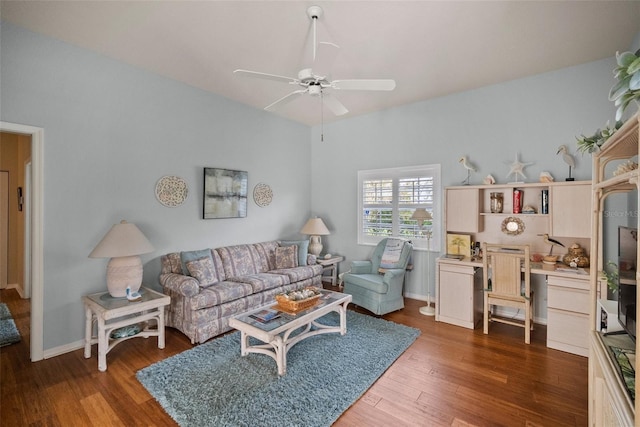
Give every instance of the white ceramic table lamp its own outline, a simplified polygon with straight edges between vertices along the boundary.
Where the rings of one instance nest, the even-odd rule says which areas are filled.
[[[420,313],[429,316],[435,315],[435,310],[430,304],[430,289],[429,285],[430,273],[430,242],[432,235],[432,230],[428,230],[424,233],[427,240],[427,264],[426,268],[427,284],[427,299],[428,305],[420,308]],[[433,219],[432,214],[424,208],[416,208],[411,217],[411,219],[416,220],[421,231],[423,227],[425,221]]]
[[[309,253],[314,255],[319,256],[322,250],[323,246],[321,242],[321,235],[329,235],[330,233],[328,229],[324,223],[321,218],[316,217],[308,220],[300,232],[301,234],[310,235]]]
[[[142,283],[143,269],[140,254],[152,252],[154,248],[136,225],[123,220],[118,224],[114,225],[88,256],[92,258],[111,258],[107,267],[107,287],[111,297],[127,297],[127,287],[132,293],[138,291]]]

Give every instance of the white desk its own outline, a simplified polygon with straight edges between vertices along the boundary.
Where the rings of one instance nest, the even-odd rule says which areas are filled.
[[[589,269],[584,269],[587,274],[580,274],[558,270],[567,267],[561,264],[551,265],[539,263],[531,263],[531,275],[546,275],[547,301],[547,346],[553,348],[588,357],[588,349],[590,281]],[[436,277],[436,320],[472,329],[482,322],[483,306],[482,262],[468,259],[460,260],[439,258],[437,262]],[[600,291],[606,295],[606,282],[600,284]]]

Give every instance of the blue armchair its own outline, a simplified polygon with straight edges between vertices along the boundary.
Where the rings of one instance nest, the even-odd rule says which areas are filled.
[[[370,260],[362,261],[352,261],[351,271],[343,276],[344,292],[352,295],[352,303],[367,309],[375,314],[380,315],[404,308],[403,289],[406,268],[412,252],[412,244],[404,240],[393,238],[387,238],[379,242],[374,251]]]

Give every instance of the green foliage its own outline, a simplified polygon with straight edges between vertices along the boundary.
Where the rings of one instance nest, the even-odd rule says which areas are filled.
[[[611,261],[608,261],[603,273],[607,280],[608,287],[613,293],[617,292],[618,286],[619,273],[617,264]]]
[[[621,120],[624,111],[632,101],[640,101],[640,49],[634,53],[630,52],[616,53],[617,66],[614,70],[614,75],[618,82],[611,88],[609,95],[609,100],[614,101],[617,108],[616,115],[616,121]]]
[[[592,153],[598,150],[623,124],[621,121],[616,121],[614,126],[610,128],[609,121],[603,129],[598,129],[593,135],[589,136],[582,135],[576,138],[577,140],[578,151],[582,153]]]

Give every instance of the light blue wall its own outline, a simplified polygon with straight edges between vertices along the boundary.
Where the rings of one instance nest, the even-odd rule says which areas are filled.
[[[83,337],[84,316],[80,296],[105,289],[106,259],[88,259],[88,254],[112,225],[123,219],[136,223],[156,248],[155,253],[143,255],[145,283],[157,283],[160,255],[169,252],[285,238],[301,238],[299,231],[309,216],[310,199],[309,148],[310,128],[114,61],[82,49],[3,23],[1,30],[1,121],[44,127],[44,350],[78,341]],[[203,167],[218,167],[248,171],[250,192],[259,181],[269,184],[274,192],[273,203],[265,208],[257,207],[250,196],[247,218],[241,219],[202,220]],[[186,203],[178,208],[166,208],[156,200],[154,190],[157,180],[164,175],[179,175],[188,181],[190,193]]]
[[[578,180],[591,180],[591,155],[575,154],[577,137],[582,133],[590,134],[615,116],[614,105],[606,99],[613,80],[614,58],[603,60],[392,109],[324,125],[324,142],[319,142],[321,129],[314,126],[312,140],[312,211],[324,218],[333,234],[325,239],[329,251],[346,255],[346,260],[341,266],[342,271],[348,269],[350,260],[367,258],[373,248],[357,244],[357,170],[438,163],[442,165],[442,186],[460,185],[466,176],[466,170],[456,161],[465,154],[480,170],[472,176],[472,184],[479,184],[487,174],[492,174],[499,183],[506,183],[510,164],[519,152],[521,162],[536,162],[525,169],[526,182],[537,182],[541,170],[549,171],[557,181],[564,181],[568,174],[568,168],[556,153],[559,146],[565,144],[573,151],[577,165],[572,175]],[[409,274],[405,295],[414,296],[424,295],[421,280],[426,274],[419,261],[413,273]],[[432,298],[434,294],[435,273],[434,262],[439,253],[434,253],[431,257],[429,284]],[[442,218],[440,213],[435,221],[441,224]]]
[[[322,239],[328,251],[345,255],[344,271],[351,260],[366,258],[372,249],[356,244],[356,176],[357,170],[436,163],[442,164],[442,186],[459,184],[466,176],[457,159],[464,153],[481,169],[471,179],[476,184],[489,172],[502,183],[517,151],[524,162],[536,162],[525,170],[529,180],[536,180],[541,170],[548,170],[560,181],[568,172],[555,150],[563,143],[575,150],[575,136],[593,131],[615,115],[613,105],[607,100],[615,60],[609,59],[336,122],[324,126],[324,142],[320,142],[320,127],[310,128],[137,69],[2,22],[0,58],[1,120],[41,127],[45,129],[45,222],[44,226],[45,278],[45,350],[82,340],[84,316],[79,298],[86,293],[103,290],[106,260],[87,259],[88,254],[112,224],[124,219],[136,223],[156,247],[156,252],[143,256],[146,283],[157,283],[160,255],[167,252],[300,236],[297,232],[311,214],[321,216],[333,234]],[[206,166],[248,170],[251,190],[259,181],[272,186],[275,200],[268,208],[258,208],[251,199],[246,219],[201,220],[202,168]],[[154,183],[163,175],[177,175],[187,179],[191,192],[185,205],[166,209],[155,200]],[[576,155],[577,165],[574,175],[579,180],[591,178],[591,157]],[[423,294],[418,279],[425,274],[419,268],[409,278],[407,296]],[[433,254],[430,285],[432,298],[434,282]]]

